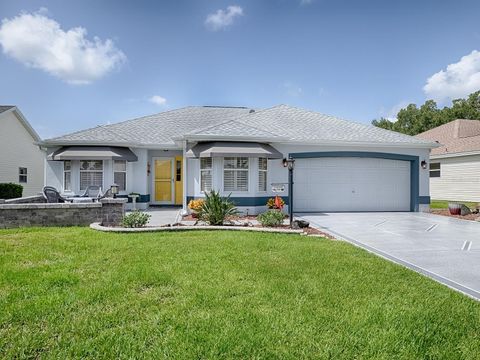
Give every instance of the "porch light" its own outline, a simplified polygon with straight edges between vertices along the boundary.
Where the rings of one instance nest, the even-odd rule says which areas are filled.
[[[424,160],[422,160],[421,163],[421,168],[423,169],[427,169],[427,162]]]
[[[294,161],[294,159],[290,159],[284,158],[283,161],[283,167],[288,168],[288,170],[293,170],[294,166],[295,159]]]
[[[119,186],[116,184],[112,184],[110,189],[111,189],[112,194],[115,199],[116,197],[119,192]]]

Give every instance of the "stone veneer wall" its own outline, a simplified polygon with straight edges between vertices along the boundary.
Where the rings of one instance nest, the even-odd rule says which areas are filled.
[[[116,226],[121,224],[125,211],[125,207],[126,199],[110,199],[106,198],[94,203],[42,203],[14,204],[6,203],[0,204],[0,228],[12,228],[34,226],[87,226],[94,222],[99,222],[106,226]]]
[[[43,195],[39,194],[41,195],[37,195],[26,197],[18,198],[3,200],[5,199],[0,199],[0,204],[16,204],[37,203],[46,203],[46,200]]]

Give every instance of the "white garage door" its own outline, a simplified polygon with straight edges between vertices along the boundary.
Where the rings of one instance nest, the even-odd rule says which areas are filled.
[[[309,211],[330,212],[339,211],[410,211],[410,162],[406,161],[369,158],[317,158],[313,159],[297,159],[295,163],[294,178],[294,212]]]

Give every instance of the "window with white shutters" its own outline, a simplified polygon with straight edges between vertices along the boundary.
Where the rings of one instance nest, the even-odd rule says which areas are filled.
[[[85,190],[89,186],[96,186],[103,187],[103,161],[99,160],[85,160],[80,162],[80,190]]]
[[[200,177],[201,191],[204,192],[208,192],[212,190],[212,158],[201,158],[200,161]]]
[[[248,170],[249,166],[249,161],[248,157],[224,157],[224,191],[248,191],[248,181],[249,175]]]
[[[267,171],[268,163],[267,158],[259,158],[258,161],[258,190],[262,192],[266,192],[267,190]]]
[[[127,165],[125,160],[114,160],[114,183],[118,185],[119,187],[119,191],[126,191],[127,171]]]

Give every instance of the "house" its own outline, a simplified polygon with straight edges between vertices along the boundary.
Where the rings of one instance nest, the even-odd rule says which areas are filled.
[[[241,107],[201,106],[186,107],[109,125],[104,125],[43,141],[42,145],[48,148],[48,160],[46,164],[46,182],[66,193],[79,193],[89,185],[99,185],[105,189],[115,182],[120,188],[122,197],[132,192],[139,193],[141,205],[181,205],[186,210],[188,200],[201,197],[211,189],[219,190],[222,195],[231,195],[231,199],[244,211],[253,214],[263,211],[267,199],[279,193],[287,202],[293,199],[293,210],[297,212],[341,211],[421,211],[429,208],[429,171],[421,167],[428,162],[430,148],[437,146],[432,142],[310,111],[284,105],[261,110]],[[289,171],[284,166],[283,159],[294,159],[293,183],[293,197],[288,194]]]
[[[480,120],[470,120],[458,119],[432,129],[417,135],[417,138],[438,142],[440,146],[432,150],[430,158],[430,185],[432,198],[440,200],[467,201],[480,202]]]
[[[45,154],[39,147],[40,138],[16,106],[0,106],[0,183],[16,183],[23,186],[23,196],[31,196],[41,192],[44,182],[44,170]]]

